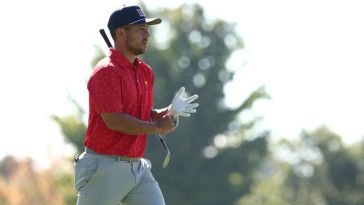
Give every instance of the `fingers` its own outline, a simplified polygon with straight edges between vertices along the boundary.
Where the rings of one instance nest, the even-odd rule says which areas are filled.
[[[185,109],[180,112],[179,111],[179,116],[188,117],[192,116],[191,115],[191,113],[196,113],[196,109],[188,108]]]
[[[200,105],[197,103],[192,103],[194,104],[189,104],[185,107],[188,108],[196,108]]]
[[[185,112],[181,112],[180,111],[179,116],[185,117],[189,117],[192,115],[189,113]]]
[[[186,108],[180,112],[189,113],[196,113],[196,109],[189,108]]]
[[[182,96],[185,91],[185,87],[181,87],[178,92],[177,91],[176,98],[178,95],[178,97]]]
[[[190,103],[199,97],[198,96],[197,94],[194,95],[189,97],[185,99],[188,103]]]
[[[172,101],[172,105],[173,104],[178,100],[179,100],[185,91],[185,88],[183,87],[182,86],[176,94]]]

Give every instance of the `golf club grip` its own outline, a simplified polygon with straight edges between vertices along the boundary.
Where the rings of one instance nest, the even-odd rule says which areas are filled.
[[[113,47],[112,46],[106,34],[104,29],[100,29],[99,31],[103,38],[109,48]]]

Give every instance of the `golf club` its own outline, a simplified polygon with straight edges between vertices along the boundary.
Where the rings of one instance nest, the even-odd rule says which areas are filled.
[[[168,166],[170,159],[170,151],[165,141],[162,136],[158,133],[158,135],[159,139],[167,153],[167,154],[163,162],[163,168],[166,168]],[[106,34],[104,29],[100,29],[99,31],[103,38],[109,48],[113,47],[112,46],[112,45],[109,40]],[[152,122],[151,118],[150,121]]]
[[[158,133],[158,136],[160,141],[164,148],[167,152],[167,154],[163,162],[163,163],[162,167],[165,168],[168,166],[170,159],[170,151],[165,141],[162,136]]]

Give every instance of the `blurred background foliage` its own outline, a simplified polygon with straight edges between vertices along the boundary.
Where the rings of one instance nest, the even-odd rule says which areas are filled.
[[[235,31],[235,25],[219,20],[205,19],[203,8],[198,5],[184,5],[175,9],[162,9],[155,11],[145,11],[155,16],[160,16],[165,20],[160,27],[153,27],[151,41],[148,51],[141,58],[152,67],[155,73],[155,108],[168,106],[175,93],[181,86],[185,86],[189,94],[199,94],[198,101],[200,105],[196,114],[187,119],[182,118],[177,130],[166,138],[172,153],[170,165],[166,170],[161,168],[164,151],[155,136],[150,136],[146,155],[153,163],[153,172],[159,183],[168,204],[179,205],[195,205],[199,204],[220,205],[289,205],[360,205],[364,204],[364,142],[348,147],[342,143],[341,138],[324,126],[311,131],[302,130],[301,136],[294,140],[290,136],[278,142],[270,140],[270,132],[259,127],[260,115],[242,120],[239,116],[242,112],[251,110],[252,106],[259,100],[270,100],[264,86],[256,88],[236,109],[225,106],[224,86],[234,78],[234,72],[226,66],[232,53],[244,47],[244,43]],[[73,179],[72,158],[59,160],[46,170],[37,170],[30,159],[19,161],[10,156],[0,161],[0,205],[9,205],[76,204],[76,194],[73,187]],[[78,111],[70,116],[52,116],[53,120],[58,123],[66,139],[76,147],[78,153],[83,151],[83,140],[86,128],[84,121],[87,113],[71,96],[69,102],[74,104]],[[105,55],[100,48],[96,47],[96,54],[91,63],[91,68]]]

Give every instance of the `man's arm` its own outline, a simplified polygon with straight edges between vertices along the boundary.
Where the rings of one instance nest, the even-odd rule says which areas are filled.
[[[102,113],[101,115],[107,127],[112,130],[118,131],[125,134],[135,135],[140,134],[154,134],[159,133],[164,135],[175,130],[173,120],[169,117],[162,117],[157,121],[152,122],[140,120],[124,113],[118,112],[114,113]]]

